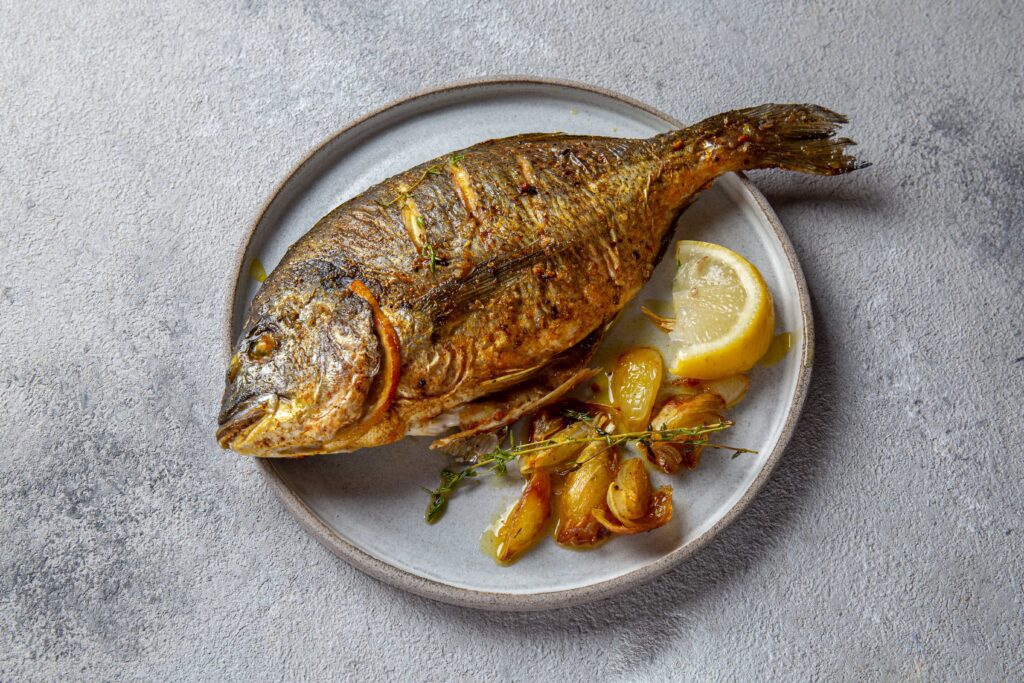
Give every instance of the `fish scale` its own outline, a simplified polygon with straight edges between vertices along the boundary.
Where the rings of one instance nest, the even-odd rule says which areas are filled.
[[[352,450],[394,442],[408,433],[436,433],[461,422],[464,429],[442,443],[497,427],[564,392],[568,382],[579,381],[602,330],[647,281],[664,252],[679,214],[722,172],[774,167],[822,175],[842,174],[864,166],[845,152],[852,141],[833,136],[845,117],[815,105],[764,105],[713,116],[691,127],[643,140],[555,134],[530,134],[489,141],[434,159],[386,180],[334,209],[293,245],[256,294],[232,359],[220,414],[219,443],[242,454],[283,457]],[[493,406],[494,419],[481,419],[479,405]],[[460,413],[475,415],[472,430],[458,417]]]

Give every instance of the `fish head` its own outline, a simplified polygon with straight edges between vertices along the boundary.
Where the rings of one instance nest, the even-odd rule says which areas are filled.
[[[375,320],[376,303],[371,296],[360,296],[349,278],[323,277],[315,272],[273,274],[252,303],[247,322],[230,359],[216,437],[221,446],[243,454],[266,456],[296,456],[344,450],[342,435],[358,427],[375,405],[380,383],[376,380],[387,360]]]

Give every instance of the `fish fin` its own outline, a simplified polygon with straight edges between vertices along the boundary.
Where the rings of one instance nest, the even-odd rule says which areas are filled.
[[[870,166],[847,153],[847,148],[856,144],[852,139],[835,137],[839,127],[849,121],[846,116],[817,105],[805,104],[765,104],[749,108],[731,111],[708,118],[676,136],[674,149],[680,149],[688,141],[712,140],[730,151],[738,170],[776,168],[818,175],[839,175]]]
[[[570,136],[563,132],[539,132],[535,133],[527,133],[505,138],[496,138],[482,144],[507,142],[510,141],[514,142],[531,143],[557,141],[562,140]]]
[[[601,370],[592,368],[584,368],[574,372],[564,381],[553,389],[543,382],[528,385],[511,390],[505,395],[468,404],[459,414],[465,428],[461,431],[434,441],[431,445],[430,449],[445,449],[460,441],[510,425],[522,418],[562,398],[579,384],[594,377]]]
[[[494,379],[479,383],[477,396],[483,397],[514,388],[535,376],[541,370],[545,371],[541,381],[552,387],[560,383],[572,373],[588,364],[595,353],[598,345],[614,320],[605,325],[600,326],[585,337],[553,358],[528,368],[507,373]]]
[[[471,304],[479,301],[495,290],[507,284],[509,279],[557,253],[558,249],[551,244],[538,242],[530,245],[520,253],[516,254],[496,256],[476,265],[466,277],[448,281],[428,292],[420,301],[418,307],[430,315],[435,325],[450,321],[458,313],[467,311]]]
[[[526,380],[539,370],[544,367],[544,363],[528,368],[515,371],[491,380],[487,380],[479,385],[482,394],[489,394],[518,384]]]
[[[466,404],[458,411],[461,432],[436,440],[430,447],[449,449],[455,444],[484,433],[495,431],[537,411],[559,400],[579,384],[594,377],[600,370],[585,367],[593,356],[606,329],[603,325],[573,346],[542,366],[545,371],[542,376],[538,374],[533,379],[496,393],[490,393],[475,401]]]

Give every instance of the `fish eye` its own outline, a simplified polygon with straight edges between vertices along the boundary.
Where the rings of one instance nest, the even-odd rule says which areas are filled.
[[[270,332],[264,332],[251,342],[248,351],[249,356],[257,360],[262,359],[270,355],[277,348],[277,340]]]

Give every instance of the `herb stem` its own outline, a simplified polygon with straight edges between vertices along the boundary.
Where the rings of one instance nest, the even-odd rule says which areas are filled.
[[[516,445],[511,431],[506,431],[507,447],[500,444],[490,452],[478,455],[475,460],[457,472],[449,469],[442,470],[440,486],[432,490],[426,489],[431,499],[424,516],[428,523],[434,523],[442,516],[455,489],[467,478],[475,477],[481,471],[502,475],[506,473],[508,463],[520,457],[558,446],[583,443],[606,442],[606,450],[631,441],[648,444],[653,441],[677,441],[684,438],[696,445],[734,451],[734,458],[743,453],[757,453],[753,450],[709,443],[704,439],[692,441],[688,438],[722,431],[735,425],[732,421],[724,420],[719,422],[699,427],[666,428],[627,432],[618,434],[607,432],[595,426],[595,431],[593,435],[563,439],[553,438]],[[589,421],[588,416],[579,416],[580,420]]]
[[[400,191],[387,203],[378,203],[381,207],[386,208],[391,206],[400,200],[404,203],[415,189],[425,181],[427,177],[441,174],[443,169],[443,164],[435,164],[426,168],[414,183],[404,191]],[[454,167],[459,165],[465,156],[457,154],[451,154],[447,160],[450,166]]]

